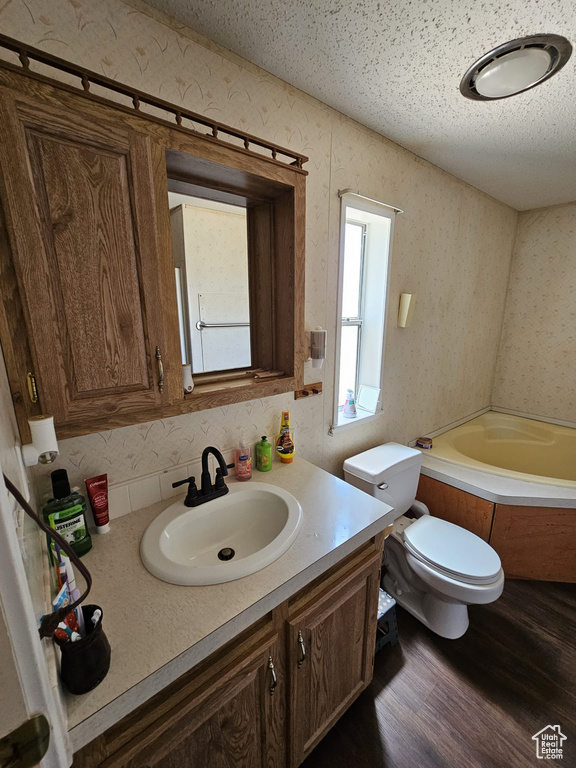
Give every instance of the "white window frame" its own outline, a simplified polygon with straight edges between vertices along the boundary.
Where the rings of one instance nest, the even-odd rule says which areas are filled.
[[[366,224],[347,217],[345,224],[350,224],[362,228],[362,241],[361,250],[360,273],[359,278],[360,282],[358,316],[354,317],[339,317],[340,329],[340,335],[343,326],[354,326],[358,327],[358,337],[357,346],[359,352],[361,350],[362,338],[362,331],[364,319],[364,269],[366,238]],[[355,381],[355,389],[356,391],[360,370],[360,354],[357,354]],[[342,281],[339,282],[339,296],[341,303],[343,299]],[[341,345],[339,342],[338,349],[338,354],[340,354]],[[342,273],[344,268],[344,260],[342,257]],[[335,398],[338,399],[338,392],[335,392]],[[340,404],[338,406],[340,410]]]
[[[339,192],[341,200],[339,264],[338,273],[338,287],[334,379],[334,394],[332,430],[339,430],[379,418],[383,411],[383,393],[385,350],[387,327],[387,318],[389,307],[390,279],[394,233],[395,214],[403,212],[398,209],[349,191]],[[385,284],[382,291],[383,315],[382,343],[379,382],[380,395],[375,412],[363,411],[357,407],[357,417],[349,419],[342,418],[342,407],[338,404],[340,371],[342,316],[344,261],[345,233],[347,222],[357,224],[364,223],[354,216],[354,211],[371,214],[388,219],[390,224],[387,248],[387,262],[385,266]],[[366,280],[370,279],[369,270],[363,267],[361,291],[362,295],[362,315],[365,315],[364,298]],[[362,355],[362,345],[365,334],[361,332],[359,342],[358,366]],[[361,383],[358,379],[356,386],[360,387]],[[357,391],[354,397],[358,397]]]

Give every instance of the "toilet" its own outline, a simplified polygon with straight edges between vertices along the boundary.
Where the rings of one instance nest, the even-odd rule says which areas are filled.
[[[492,547],[476,535],[456,525],[431,516],[427,507],[415,499],[422,459],[420,451],[392,442],[371,449],[347,459],[344,463],[344,474],[347,482],[394,507],[394,529],[386,543],[384,559],[386,570],[384,581],[385,590],[404,608],[438,635],[452,640],[461,637],[468,629],[468,605],[490,603],[498,599],[503,590],[504,576],[499,556]]]

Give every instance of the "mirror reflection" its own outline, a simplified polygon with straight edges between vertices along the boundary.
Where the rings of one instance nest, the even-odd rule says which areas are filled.
[[[248,264],[247,220],[245,208],[173,192],[168,192],[169,201],[180,329],[182,364],[191,364],[193,373],[212,372],[251,366]]]

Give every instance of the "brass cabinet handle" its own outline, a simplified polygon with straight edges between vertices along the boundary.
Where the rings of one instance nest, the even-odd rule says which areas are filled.
[[[304,642],[303,637],[301,631],[298,631],[298,642],[300,646],[301,656],[297,663],[298,668],[301,668],[306,658],[306,654]]]
[[[156,346],[155,355],[157,361],[158,371],[158,388],[160,393],[164,392],[163,391],[164,381],[164,372],[161,351],[159,346]]]
[[[32,403],[38,402],[38,395],[36,382],[34,374],[31,372],[27,372],[27,383],[29,396]]]
[[[273,662],[272,656],[269,656],[268,663],[268,668],[271,672],[272,679],[272,683],[269,690],[271,695],[273,695],[277,686],[277,678]]]

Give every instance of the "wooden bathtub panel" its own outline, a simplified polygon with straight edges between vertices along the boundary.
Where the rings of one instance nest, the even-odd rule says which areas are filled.
[[[474,533],[486,541],[489,540],[494,508],[494,503],[471,494],[442,482],[421,474],[416,498],[427,505],[432,515],[458,525]]]
[[[549,581],[576,582],[576,509],[527,507],[496,504],[493,527],[490,542],[501,558],[506,577],[533,579]]]

